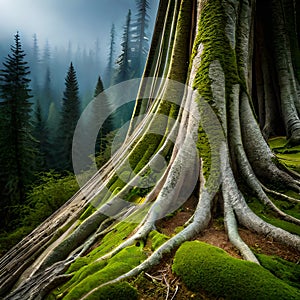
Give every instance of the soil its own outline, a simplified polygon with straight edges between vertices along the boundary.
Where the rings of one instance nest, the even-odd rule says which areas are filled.
[[[139,275],[132,283],[137,287],[139,294],[139,299],[143,300],[164,299],[175,300],[198,299],[217,299],[202,291],[195,293],[188,290],[178,277],[172,273],[172,258],[176,252],[176,248],[171,254],[165,255],[160,263],[147,272]],[[239,233],[241,237],[254,252],[270,255],[275,255],[292,262],[296,263],[300,263],[300,253],[291,248],[272,240],[271,238],[262,236],[252,232],[245,228],[239,228]],[[202,241],[223,249],[230,255],[236,258],[242,259],[240,253],[229,241],[224,227],[222,218],[217,218],[211,223],[210,227],[194,238],[197,240]],[[180,226],[182,226],[191,218],[197,202],[196,197],[191,197],[184,205],[183,207],[174,214],[167,217],[157,222],[157,227],[159,231],[169,236],[174,235]]]

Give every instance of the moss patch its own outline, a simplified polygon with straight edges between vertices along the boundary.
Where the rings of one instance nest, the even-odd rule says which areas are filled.
[[[299,145],[295,146],[291,146],[286,139],[286,137],[278,137],[270,139],[269,140],[268,142],[271,148],[275,153],[280,162],[281,163],[287,167],[300,173],[300,147]]]
[[[117,300],[115,299],[122,300],[136,300],[138,299],[138,295],[137,290],[128,283],[126,282],[121,282],[123,283],[119,283],[111,285],[105,286],[98,290],[92,294],[86,299],[91,300]]]
[[[121,251],[109,260],[96,262],[92,262],[87,265],[82,267],[76,272],[74,276],[61,290],[68,294],[64,298],[65,300],[76,299],[80,299],[88,292],[102,284],[112,280],[129,271],[146,259],[146,255],[143,251],[143,245],[138,244],[138,246],[134,245],[126,248]],[[92,295],[90,299],[99,299],[96,297],[102,294],[101,289]],[[119,289],[115,289],[111,287],[111,292],[119,293]],[[80,266],[78,262],[76,266]],[[109,297],[104,299],[110,299]]]
[[[160,247],[161,245],[169,239],[169,237],[154,230],[155,231],[150,232],[149,236],[148,236],[150,240],[151,244],[151,250],[153,250],[153,251]]]
[[[203,289],[213,296],[229,299],[299,299],[300,293],[296,288],[290,286],[273,275],[265,269],[253,263],[233,258],[223,250],[198,241],[186,242],[177,250],[174,260],[173,271],[180,276],[189,289],[196,291]]]
[[[278,217],[274,216],[272,211],[267,207],[258,201],[256,198],[252,197],[247,199],[248,204],[251,209],[260,217],[265,221],[277,227],[279,227],[291,233],[295,234],[300,235],[300,226],[288,222],[280,219]],[[298,213],[293,210],[286,210],[286,212],[288,212],[297,217]]]
[[[300,265],[295,263],[289,262],[283,259],[276,256],[270,256],[261,254],[257,254],[258,259],[262,266],[268,270],[277,277],[279,278],[288,284],[297,288],[300,289]]]

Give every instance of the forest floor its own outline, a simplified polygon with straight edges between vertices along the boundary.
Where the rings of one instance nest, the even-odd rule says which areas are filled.
[[[156,266],[147,272],[141,274],[131,282],[138,290],[140,300],[151,300],[156,299],[163,300],[210,299],[218,299],[202,291],[197,293],[189,291],[178,277],[172,273],[172,260],[176,251],[176,249],[168,255],[164,256],[163,260]],[[240,228],[239,233],[241,237],[255,253],[270,255],[274,255],[291,262],[300,264],[300,253],[286,246],[274,241],[268,237],[261,236],[252,232],[245,228]],[[230,242],[224,228],[223,218],[219,217],[213,221],[208,228],[194,238],[196,240],[202,241],[225,250],[231,256],[237,258],[242,259],[241,255],[235,247]],[[162,233],[168,236],[172,236],[182,225],[190,219],[195,208],[197,199],[193,195],[178,212],[157,222],[157,229]]]

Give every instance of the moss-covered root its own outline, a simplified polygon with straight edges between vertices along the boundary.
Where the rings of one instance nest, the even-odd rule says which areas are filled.
[[[160,261],[162,257],[165,253],[169,253],[184,242],[194,237],[198,233],[203,230],[207,227],[211,218],[211,207],[213,196],[205,187],[205,181],[202,175],[200,198],[196,209],[194,215],[192,223],[190,224],[180,232],[171,238],[163,242],[164,239],[152,232],[152,246],[155,251],[147,259],[137,266],[126,273],[122,275],[115,279],[105,283],[95,288],[85,295],[81,300],[89,299],[88,297],[99,290],[104,286],[117,283],[137,275],[142,272],[152,267]],[[159,247],[156,249],[154,248]]]
[[[245,261],[230,257],[224,250],[198,241],[186,242],[177,250],[174,260],[173,270],[177,275],[181,277],[186,286],[193,291],[204,290],[210,295],[216,297],[221,297],[227,299],[246,299],[250,300],[263,299],[300,299],[300,293],[297,289],[287,284],[276,277],[262,267],[254,263]]]
[[[222,161],[223,167],[222,171],[223,187],[223,194],[229,193],[231,199],[230,201],[237,218],[240,224],[248,228],[249,230],[254,231],[262,235],[267,235],[284,244],[292,247],[297,250],[300,250],[300,237],[292,234],[280,228],[274,226],[264,221],[259,217],[250,209],[241,193],[238,188],[229,162],[228,152],[224,151],[222,154]]]

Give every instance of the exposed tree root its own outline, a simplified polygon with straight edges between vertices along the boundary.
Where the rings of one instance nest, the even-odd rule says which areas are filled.
[[[274,239],[300,252],[300,237],[265,222],[249,208],[241,191],[248,190],[279,218],[300,226],[300,220],[287,214],[279,209],[268,195],[296,204],[300,201],[276,191],[276,187],[300,191],[300,175],[282,168],[264,138],[274,132],[271,101],[274,95],[279,96],[287,133],[292,143],[300,141],[299,104],[296,99],[300,95],[297,79],[292,68],[291,50],[284,31],[285,21],[277,7],[280,1],[270,0],[274,19],[279,21],[276,27],[274,56],[279,85],[276,91],[267,51],[255,56],[253,65],[253,52],[264,47],[265,30],[259,32],[260,41],[255,46],[252,41],[255,36],[255,1],[190,0],[170,0],[161,2],[157,30],[153,38],[156,49],[151,48],[144,76],[154,76],[155,78],[141,84],[134,114],[126,140],[105,166],[89,179],[79,192],[51,217],[0,260],[0,295],[10,294],[5,299],[41,299],[72,276],[64,274],[69,266],[79,257],[83,257],[102,242],[103,238],[122,221],[136,223],[135,229],[108,252],[93,261],[109,260],[125,248],[147,238],[159,219],[181,207],[192,193],[198,197],[197,207],[188,221],[182,224],[184,228],[158,247],[148,258],[128,272],[85,293],[81,299],[86,299],[104,286],[127,279],[158,264],[164,254],[169,253],[185,241],[192,239],[209,225],[216,203],[224,215],[225,226],[229,239],[245,259],[258,264],[257,258],[239,235],[238,226],[242,225],[255,232]],[[257,122],[250,95],[255,94],[262,130]],[[144,194],[132,194],[133,188],[149,188]],[[260,68],[260,59],[268,58]],[[259,26],[264,26],[264,22],[260,19]],[[182,83],[174,86],[174,80]],[[208,152],[202,153],[202,145]],[[253,74],[257,76],[256,80],[251,79]],[[169,80],[160,80],[161,75]],[[142,99],[146,95],[150,95],[149,99]],[[222,197],[215,197],[219,191]],[[192,52],[192,62],[188,65]],[[183,86],[186,81],[189,87]],[[195,20],[199,21],[196,27]]]

